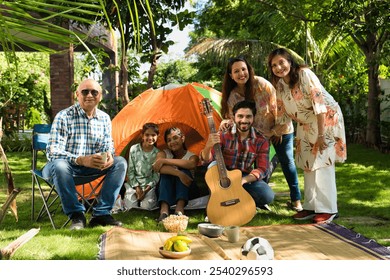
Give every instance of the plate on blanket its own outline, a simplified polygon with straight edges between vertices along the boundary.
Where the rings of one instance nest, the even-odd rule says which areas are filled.
[[[168,251],[163,249],[163,247],[160,247],[159,250],[159,252],[163,257],[171,259],[178,259],[183,258],[191,254],[191,249],[181,252]]]

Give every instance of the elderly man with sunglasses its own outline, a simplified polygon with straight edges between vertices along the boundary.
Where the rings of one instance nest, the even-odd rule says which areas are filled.
[[[53,122],[47,147],[47,154],[48,162],[43,170],[43,176],[55,185],[62,203],[63,211],[71,220],[70,230],[77,230],[86,227],[85,206],[79,201],[73,176],[83,176],[106,175],[100,191],[98,202],[93,208],[92,218],[89,223],[89,227],[110,225],[121,226],[121,222],[114,219],[110,214],[125,178],[127,163],[125,159],[115,155],[111,133],[111,121],[109,115],[97,108],[102,98],[102,88],[95,80],[87,79],[80,83],[76,92],[78,103],[71,106],[59,112]]]

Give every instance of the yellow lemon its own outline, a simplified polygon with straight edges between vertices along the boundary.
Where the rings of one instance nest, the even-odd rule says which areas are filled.
[[[173,243],[173,247],[176,252],[181,252],[189,250],[189,246],[188,248],[187,243],[181,240],[177,240]]]

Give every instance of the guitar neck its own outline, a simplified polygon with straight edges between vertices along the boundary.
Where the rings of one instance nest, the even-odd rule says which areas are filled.
[[[225,165],[221,148],[221,145],[218,143],[213,146],[216,158],[218,168],[221,180],[227,179],[227,170]],[[215,133],[217,132],[213,118],[213,116],[212,115],[208,115],[207,118],[209,126],[211,133]]]

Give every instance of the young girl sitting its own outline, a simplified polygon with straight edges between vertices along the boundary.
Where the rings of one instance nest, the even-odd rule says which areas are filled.
[[[142,139],[140,143],[132,145],[129,152],[127,176],[127,183],[125,183],[126,190],[125,199],[125,204],[129,204],[129,200],[133,202],[133,205],[125,205],[125,208],[137,207],[138,206],[145,209],[154,209],[157,205],[157,201],[155,188],[159,180],[159,173],[153,170],[152,165],[155,161],[159,150],[156,146],[157,138],[159,134],[159,129],[157,125],[153,123],[144,123],[141,134]]]

